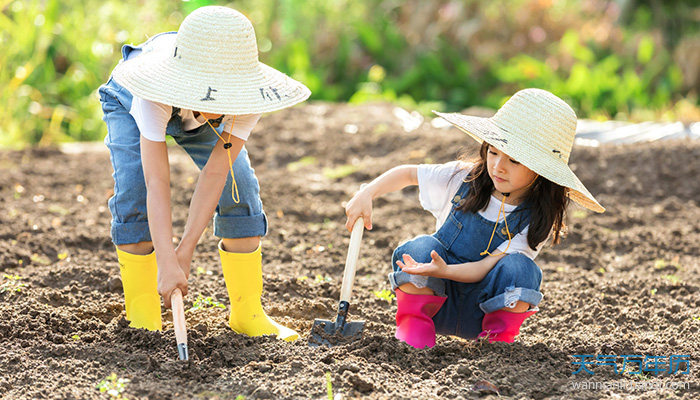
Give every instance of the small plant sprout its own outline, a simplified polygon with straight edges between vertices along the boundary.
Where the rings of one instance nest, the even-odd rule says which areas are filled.
[[[200,294],[193,303],[193,307],[188,310],[191,311],[198,309],[216,308],[220,308],[225,309],[226,307],[221,303],[217,301],[211,297],[205,297]]]
[[[388,302],[389,303],[391,303],[395,297],[391,290],[387,289],[384,289],[380,291],[373,291],[374,295],[379,298]]]
[[[77,334],[75,334],[71,336],[71,339],[75,341],[79,341],[80,340],[80,336]]]
[[[127,400],[122,395],[126,385],[130,380],[125,378],[118,378],[116,374],[112,373],[101,381],[99,383],[96,388],[102,393],[107,393],[110,397],[110,399],[121,400]]]
[[[328,400],[333,400],[333,393],[331,376],[331,372],[326,372],[325,376],[326,378],[326,383]]]
[[[662,277],[670,282],[670,283],[674,285],[678,285],[680,282],[681,281],[679,277],[671,274],[672,275],[665,275]]]
[[[27,285],[19,281],[23,278],[17,275],[13,275],[3,274],[3,280],[1,285],[0,283],[0,293],[8,292],[21,292],[23,287],[27,287]]]
[[[196,272],[196,273],[198,276],[204,274],[208,275],[212,275],[214,273],[211,271],[207,270],[202,267],[197,267]]]
[[[321,274],[317,274],[315,277],[315,283],[329,282],[333,281],[331,280],[333,279],[328,276],[325,276],[325,277]]]
[[[652,288],[650,291],[650,293],[653,297],[656,294],[658,289],[657,288]]]

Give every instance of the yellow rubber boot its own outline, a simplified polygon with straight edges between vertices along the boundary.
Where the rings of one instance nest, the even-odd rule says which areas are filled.
[[[126,319],[130,321],[130,327],[152,330],[162,330],[160,297],[157,291],[157,267],[155,251],[148,255],[137,255],[125,252],[117,249],[125,301]]]
[[[298,333],[291,329],[276,323],[265,314],[261,304],[261,298],[263,286],[262,277],[262,264],[261,247],[251,253],[232,253],[224,250],[220,241],[219,250],[224,277],[231,305],[231,311],[229,319],[229,325],[235,332],[252,336],[275,335],[280,339],[291,341],[298,339]]]

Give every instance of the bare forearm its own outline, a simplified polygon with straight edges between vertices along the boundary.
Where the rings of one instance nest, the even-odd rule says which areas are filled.
[[[491,270],[504,255],[503,253],[495,256],[488,256],[479,261],[460,264],[452,264],[447,267],[444,278],[460,282],[470,283],[482,281]]]
[[[147,211],[150,231],[157,258],[165,261],[166,258],[174,259],[175,255],[172,239],[173,235],[170,199],[171,201],[169,182],[157,179],[153,179],[147,183]],[[170,263],[161,263],[161,265],[165,265]]]
[[[199,178],[192,198],[190,203],[187,221],[183,235],[181,245],[193,249],[198,241],[212,216],[217,205],[226,182],[227,174],[208,174],[203,172]]]
[[[418,185],[417,176],[417,165],[402,165],[393,168],[387,171],[375,179],[363,189],[371,195],[371,197],[374,199],[388,193],[400,190],[408,186],[414,185]]]
[[[230,170],[228,162],[228,157],[222,146],[221,142],[218,142],[213,151],[208,162],[202,170],[199,178],[190,204],[188,217],[180,246],[193,250],[212,216],[220,198]],[[233,163],[246,141],[234,137],[231,141],[232,145],[230,149]]]

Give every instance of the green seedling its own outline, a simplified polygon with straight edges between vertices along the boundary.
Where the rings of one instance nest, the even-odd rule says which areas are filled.
[[[654,288],[653,287],[650,291],[650,293],[653,297],[656,294],[658,289]]]
[[[671,269],[677,270],[681,269],[681,267],[679,263],[679,257],[677,256],[672,259],[672,260],[668,261],[664,259],[659,259],[655,260],[654,265],[654,269],[658,270],[662,270],[667,268],[668,267],[673,268]]]
[[[40,255],[36,253],[34,253],[30,258],[31,261],[35,263],[43,265],[47,265],[51,264],[51,260],[47,257],[44,255]]]
[[[317,160],[316,157],[311,156],[307,156],[298,160],[298,161],[287,164],[287,170],[290,172],[295,172],[299,170],[304,167],[313,165],[317,164]]]
[[[23,287],[27,287],[27,285],[23,283],[19,282],[23,278],[17,275],[13,275],[3,274],[3,281],[0,285],[0,293],[3,293],[7,291],[14,292],[21,292]]]
[[[323,173],[324,177],[333,180],[339,179],[343,178],[352,174],[358,170],[358,166],[348,165],[343,165],[333,168],[324,168]]]
[[[391,290],[388,289],[384,289],[380,291],[375,291],[373,292],[375,296],[390,303],[392,302],[395,297]]]
[[[333,400],[333,394],[331,376],[331,372],[326,372],[325,377],[326,377],[326,381],[327,391],[328,400]]]
[[[220,308],[225,309],[226,307],[221,303],[217,301],[211,297],[205,297],[200,294],[193,303],[193,307],[188,310],[191,311],[198,309],[216,308]]]
[[[104,379],[97,384],[97,389],[102,393],[107,393],[111,399],[120,400],[127,400],[122,395],[126,385],[130,380],[125,378],[118,378],[116,374],[112,373]]]
[[[679,284],[681,280],[675,275],[664,275],[663,278],[667,280],[672,284],[675,285]]]
[[[80,340],[80,336],[76,334],[75,334],[71,336],[71,339],[75,341],[79,341]]]
[[[205,274],[207,275],[211,275],[214,273],[211,271],[207,270],[202,267],[197,267],[196,274],[199,275]]]
[[[317,274],[314,279],[315,283],[329,282],[333,281],[331,280],[333,279],[328,276],[324,276],[320,274]]]

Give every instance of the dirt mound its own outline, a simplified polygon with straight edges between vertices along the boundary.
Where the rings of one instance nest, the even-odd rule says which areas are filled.
[[[483,381],[495,384],[502,396],[517,398],[700,398],[700,316],[699,267],[700,251],[700,143],[684,141],[574,149],[571,166],[608,212],[599,216],[574,206],[569,217],[570,235],[560,246],[545,249],[537,260],[544,273],[542,310],[526,322],[517,341],[511,345],[467,341],[439,336],[435,348],[423,352],[393,339],[395,305],[374,294],[389,287],[386,277],[393,249],[403,240],[433,230],[435,220],[420,208],[414,188],[375,201],[374,229],[364,236],[349,319],[366,321],[362,339],[331,348],[310,348],[306,342],[315,318],[334,319],[349,236],[344,229],[344,204],[362,184],[399,163],[447,162],[463,151],[476,151],[474,143],[456,129],[436,129],[427,124],[406,133],[388,105],[356,107],[316,103],[264,117],[247,145],[259,179],[271,230],[263,244],[265,284],[264,303],[269,315],[302,333],[302,338],[291,345],[268,337],[252,338],[233,333],[227,326],[227,310],[217,307],[187,311],[190,362],[178,362],[170,315],[166,313],[163,333],[131,329],[124,319],[118,264],[109,236],[109,212],[105,205],[113,190],[108,153],[65,154],[53,148],[0,153],[0,270],[3,274],[0,291],[0,398],[109,398],[96,387],[111,374],[127,380],[122,395],[128,398],[171,399],[230,399],[327,398],[327,372],[334,392],[350,398],[470,398],[495,395]],[[662,356],[691,355],[690,374],[614,374],[612,367],[594,366],[595,375],[574,374],[573,354]],[[229,305],[210,228],[196,252],[186,309],[190,309],[199,294]],[[173,148],[172,173],[175,229],[181,231],[198,171],[184,154]],[[618,389],[594,390],[574,389],[572,383],[594,380],[600,382],[690,382],[690,388],[634,391]]]

